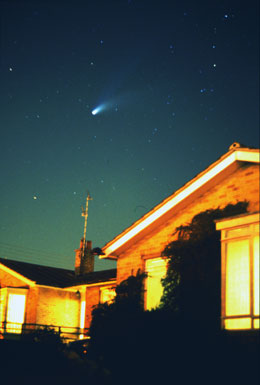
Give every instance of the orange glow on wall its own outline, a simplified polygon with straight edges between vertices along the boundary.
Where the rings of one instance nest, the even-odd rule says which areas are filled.
[[[78,328],[79,324],[80,302],[77,296],[76,292],[66,291],[61,289],[41,286],[39,287],[38,296],[37,310],[36,323],[40,324],[53,325],[66,326]]]
[[[100,302],[103,303],[107,302],[110,303],[112,302],[116,294],[115,289],[114,287],[105,287],[100,289]]]
[[[1,332],[2,334],[5,330],[4,329],[5,313],[7,297],[7,288],[3,288],[1,289],[0,290],[0,340],[1,338]]]

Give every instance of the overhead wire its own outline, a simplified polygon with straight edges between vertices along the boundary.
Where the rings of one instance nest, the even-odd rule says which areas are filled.
[[[19,245],[10,244],[5,242],[0,242],[0,257],[4,258],[8,258],[12,259],[19,260],[23,259],[24,262],[35,263],[39,262],[42,264],[56,265],[58,264],[63,267],[73,261],[73,255],[69,256],[66,256],[60,253],[34,249],[33,248],[29,248]]]

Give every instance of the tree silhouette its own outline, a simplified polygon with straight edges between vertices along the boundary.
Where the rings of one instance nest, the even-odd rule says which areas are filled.
[[[166,276],[162,281],[164,291],[161,302],[161,306],[174,312],[180,316],[189,323],[203,321],[204,324],[219,327],[220,311],[220,270],[221,264],[220,233],[215,230],[215,220],[240,214],[247,212],[248,202],[239,202],[236,204],[230,204],[223,208],[211,209],[195,215],[189,224],[178,227],[174,234],[177,234],[177,239],[166,246],[162,254],[169,258],[168,268]]]

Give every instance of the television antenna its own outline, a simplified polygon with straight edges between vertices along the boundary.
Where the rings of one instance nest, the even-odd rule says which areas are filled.
[[[88,215],[88,205],[90,200],[93,200],[93,198],[91,198],[89,193],[88,191],[86,199],[86,203],[85,210],[83,206],[81,206],[82,210],[82,216],[85,217],[84,225],[84,229],[83,244],[83,252],[85,252],[86,238],[87,221]]]

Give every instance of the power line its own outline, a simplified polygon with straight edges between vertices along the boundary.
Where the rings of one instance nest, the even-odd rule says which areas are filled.
[[[60,266],[62,261],[66,263],[74,262],[73,254],[70,256],[66,256],[61,254],[40,251],[35,249],[23,247],[23,246],[12,245],[4,242],[0,242],[0,253],[1,257],[6,258],[17,260],[17,258],[21,259],[21,258],[25,261],[32,263],[32,261],[43,263],[54,264],[58,262]]]
[[[5,243],[6,242],[0,242],[0,246],[3,245],[3,247],[12,247],[14,249],[21,249],[22,251],[29,252],[34,252],[46,255],[50,254],[48,255],[52,256],[54,254],[58,255],[62,257],[64,257],[64,254],[60,254],[60,253],[43,250],[39,250],[32,248],[26,247],[21,245]]]
[[[25,256],[19,256],[15,254],[6,253],[3,255],[1,255],[1,258],[4,258],[22,262],[47,266],[51,266],[63,268],[68,269],[72,269],[73,271],[73,265],[72,261],[65,260],[61,261],[60,259],[56,259],[48,260],[35,258],[32,256],[23,257]]]

